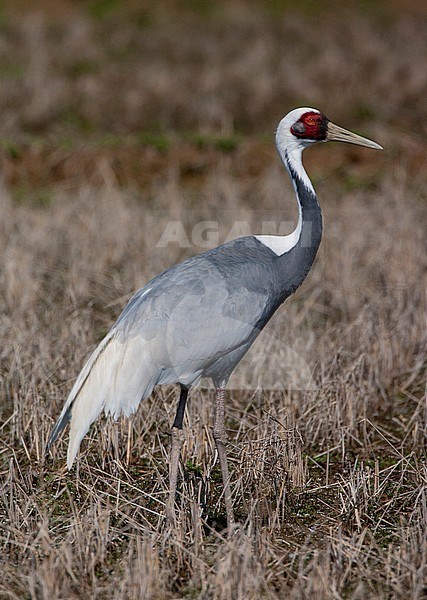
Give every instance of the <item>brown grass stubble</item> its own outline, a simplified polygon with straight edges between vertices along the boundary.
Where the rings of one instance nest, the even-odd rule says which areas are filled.
[[[142,105],[135,106],[125,88],[131,80],[117,62],[103,62],[111,43],[95,36],[91,22],[70,20],[61,34],[63,54],[43,20],[21,20],[6,38],[6,52],[25,63],[25,97],[19,78],[2,85],[2,134],[24,141],[16,160],[9,148],[0,203],[1,300],[0,595],[10,598],[172,598],[176,597],[233,598],[423,597],[426,568],[425,365],[425,259],[422,152],[416,137],[378,125],[379,121],[419,122],[413,98],[422,96],[424,80],[418,21],[405,17],[383,25],[361,18],[350,34],[335,35],[334,21],[326,20],[313,39],[324,73],[318,80],[291,42],[305,39],[307,20],[295,15],[274,26],[246,19],[237,44],[224,33],[225,44],[216,44],[215,24],[195,33],[182,44],[181,26],[144,38]],[[232,540],[224,540],[221,484],[211,432],[212,392],[198,389],[192,393],[186,418],[181,480],[180,526],[174,533],[164,526],[163,512],[167,489],[168,432],[176,404],[176,388],[159,388],[130,421],[96,423],[86,440],[74,472],[64,471],[67,435],[44,457],[46,438],[76,374],[92,347],[102,338],[132,292],[165,267],[196,252],[199,248],[155,247],[168,221],[184,217],[189,228],[204,214],[219,220],[226,214],[222,235],[232,220],[248,220],[256,231],[261,213],[293,215],[291,193],[274,153],[264,144],[244,140],[229,154],[178,140],[168,152],[145,149],[134,167],[141,146],[121,142],[118,149],[89,150],[87,139],[75,147],[59,146],[61,131],[55,132],[59,106],[74,106],[74,98],[83,98],[83,118],[114,122],[118,132],[140,127],[155,108],[175,129],[196,125],[208,115],[213,129],[220,123],[227,134],[231,115],[239,114],[249,128],[295,98],[302,73],[309,84],[308,94],[344,124],[360,99],[382,109],[375,136],[390,149],[383,158],[333,146],[314,151],[306,158],[325,213],[325,235],[316,265],[301,290],[275,317],[251,354],[262,358],[271,349],[270,371],[274,380],[287,383],[285,389],[256,391],[234,389],[228,395],[227,414],[235,505],[242,527]],[[189,113],[185,68],[173,77],[167,52],[151,73],[149,56],[165,39],[182,49],[179,62],[190,70],[196,55],[202,84]],[[65,76],[64,65],[78,57],[82,44],[102,65],[93,75]],[[25,127],[51,133],[51,146],[38,146],[26,138]],[[256,56],[265,84],[244,75]],[[116,40],[126,31],[131,43],[138,33],[118,22]],[[242,91],[225,102],[217,85]],[[155,96],[156,74],[167,87],[161,101]],[[349,54],[360,53],[357,69],[345,69]],[[301,363],[308,368],[310,385],[297,379]],[[40,198],[37,189],[48,185],[50,195]],[[286,56],[281,69],[271,56]],[[236,37],[237,20],[227,34]],[[363,74],[364,92],[355,85]],[[135,72],[134,56],[126,67]],[[223,52],[231,68],[224,71]],[[121,95],[104,93],[121,88]]]
[[[318,186],[325,212],[325,238],[316,266],[302,290],[273,318],[267,338],[290,340],[302,349],[315,377],[314,389],[297,391],[229,392],[227,413],[236,510],[244,525],[234,540],[225,543],[219,531],[223,520],[220,480],[210,428],[212,396],[208,391],[193,391],[186,418],[180,530],[174,536],[163,527],[163,506],[167,491],[168,431],[176,401],[176,388],[159,389],[131,421],[94,425],[74,473],[64,472],[66,437],[53,448],[53,461],[44,461],[43,450],[50,427],[87,353],[105,332],[129,294],[158,271],[192,253],[194,249],[155,248],[167,221],[155,208],[165,202],[177,215],[188,202],[187,191],[175,174],[155,186],[147,203],[107,181],[103,189],[90,189],[84,183],[73,197],[59,192],[49,207],[18,206],[2,191],[3,295],[2,331],[3,401],[2,496],[3,587],[19,594],[32,585],[37,594],[53,597],[99,594],[161,597],[188,586],[214,597],[252,597],[282,593],[327,596],[332,586],[346,587],[354,581],[364,590],[419,593],[424,565],[425,470],[422,448],[426,417],[422,403],[424,300],[419,278],[423,255],[423,224],[418,197],[403,173],[387,172],[373,190],[347,190],[344,201],[328,178]],[[207,206],[213,192],[229,210],[232,204],[237,220],[248,213],[244,185],[219,163],[214,178],[201,183],[200,204]],[[258,177],[259,195],[264,186],[282,185],[284,176],[278,168]],[[261,336],[259,354],[266,353]],[[19,571],[12,565],[22,561]]]

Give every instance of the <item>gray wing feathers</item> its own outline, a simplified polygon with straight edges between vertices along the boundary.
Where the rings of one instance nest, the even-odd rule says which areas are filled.
[[[220,269],[207,257],[208,253],[172,268],[152,280],[147,286],[136,293],[125,308],[115,325],[88,360],[73,387],[54,430],[59,432],[65,425],[71,409],[70,439],[66,464],[70,468],[75,458],[82,439],[92,423],[102,411],[117,418],[122,414],[128,416],[136,410],[140,401],[150,395],[154,385],[179,382],[188,386],[196,384],[205,373],[214,373],[213,364],[235,366],[254,339],[254,332],[268,302],[268,293],[262,289],[251,289],[252,285],[244,285],[237,279],[226,275],[222,263]],[[227,356],[231,357],[227,365]]]
[[[142,304],[134,303],[123,319],[119,319],[117,327],[128,341],[143,337],[147,343],[156,338],[156,344],[150,344],[151,356],[154,364],[161,366],[162,370],[158,383],[167,383],[178,382],[185,384],[194,384],[200,374],[223,355],[243,345],[252,337],[256,323],[263,311],[266,303],[266,295],[236,289],[231,292],[221,273],[214,269],[205,273],[203,279],[188,276],[188,272],[179,274],[180,278],[171,276],[165,285],[159,285],[146,296]]]

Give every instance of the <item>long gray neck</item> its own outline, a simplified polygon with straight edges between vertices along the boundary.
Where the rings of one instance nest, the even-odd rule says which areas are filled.
[[[296,290],[302,283],[306,277],[312,265],[321,241],[323,225],[322,220],[322,213],[313,187],[302,165],[301,152],[296,153],[285,150],[281,155],[282,159],[291,179],[296,195],[299,207],[299,222],[294,234],[298,238],[294,246],[288,251],[277,258],[283,287],[281,293],[285,298]]]

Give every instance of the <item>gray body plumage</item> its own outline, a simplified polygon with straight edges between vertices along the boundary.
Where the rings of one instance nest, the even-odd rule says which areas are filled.
[[[266,283],[275,255],[254,238],[247,237],[233,241],[174,266],[152,280],[132,299],[118,320],[115,329],[124,340],[137,335],[147,340],[156,338],[156,362],[159,369],[157,383],[161,384],[178,382],[186,386],[196,385],[201,377],[213,377],[215,384],[225,381],[241,357],[252,342],[272,311],[274,300],[274,290]]]
[[[293,170],[286,154],[282,157],[293,180],[300,206],[302,226],[298,240],[293,247],[282,255],[278,255],[255,237],[249,236],[234,240],[173,266],[154,278],[133,296],[113,327],[83,367],[49,439],[48,448],[71,418],[70,439],[67,464],[71,466],[83,437],[102,410],[116,418],[121,414],[128,416],[135,411],[140,401],[149,396],[155,385],[177,383],[187,388],[196,385],[202,377],[211,377],[216,387],[225,386],[230,375],[279,306],[302,284],[313,262],[322,236],[321,211],[314,193]]]
[[[115,329],[124,340],[135,335],[147,339],[156,338],[158,374],[157,384],[180,383],[185,386],[196,385],[201,377],[211,377],[215,385],[224,384],[280,304],[299,287],[309,271],[321,239],[322,225],[320,209],[314,196],[298,181],[304,221],[300,242],[282,258],[254,237],[250,236],[237,239],[175,265],[152,280],[132,298],[115,325]]]

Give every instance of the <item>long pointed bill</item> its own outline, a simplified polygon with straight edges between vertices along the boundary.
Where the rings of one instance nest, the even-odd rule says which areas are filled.
[[[329,121],[327,129],[326,141],[338,141],[350,143],[374,149],[382,150],[384,148],[375,142],[351,132],[336,125]]]

